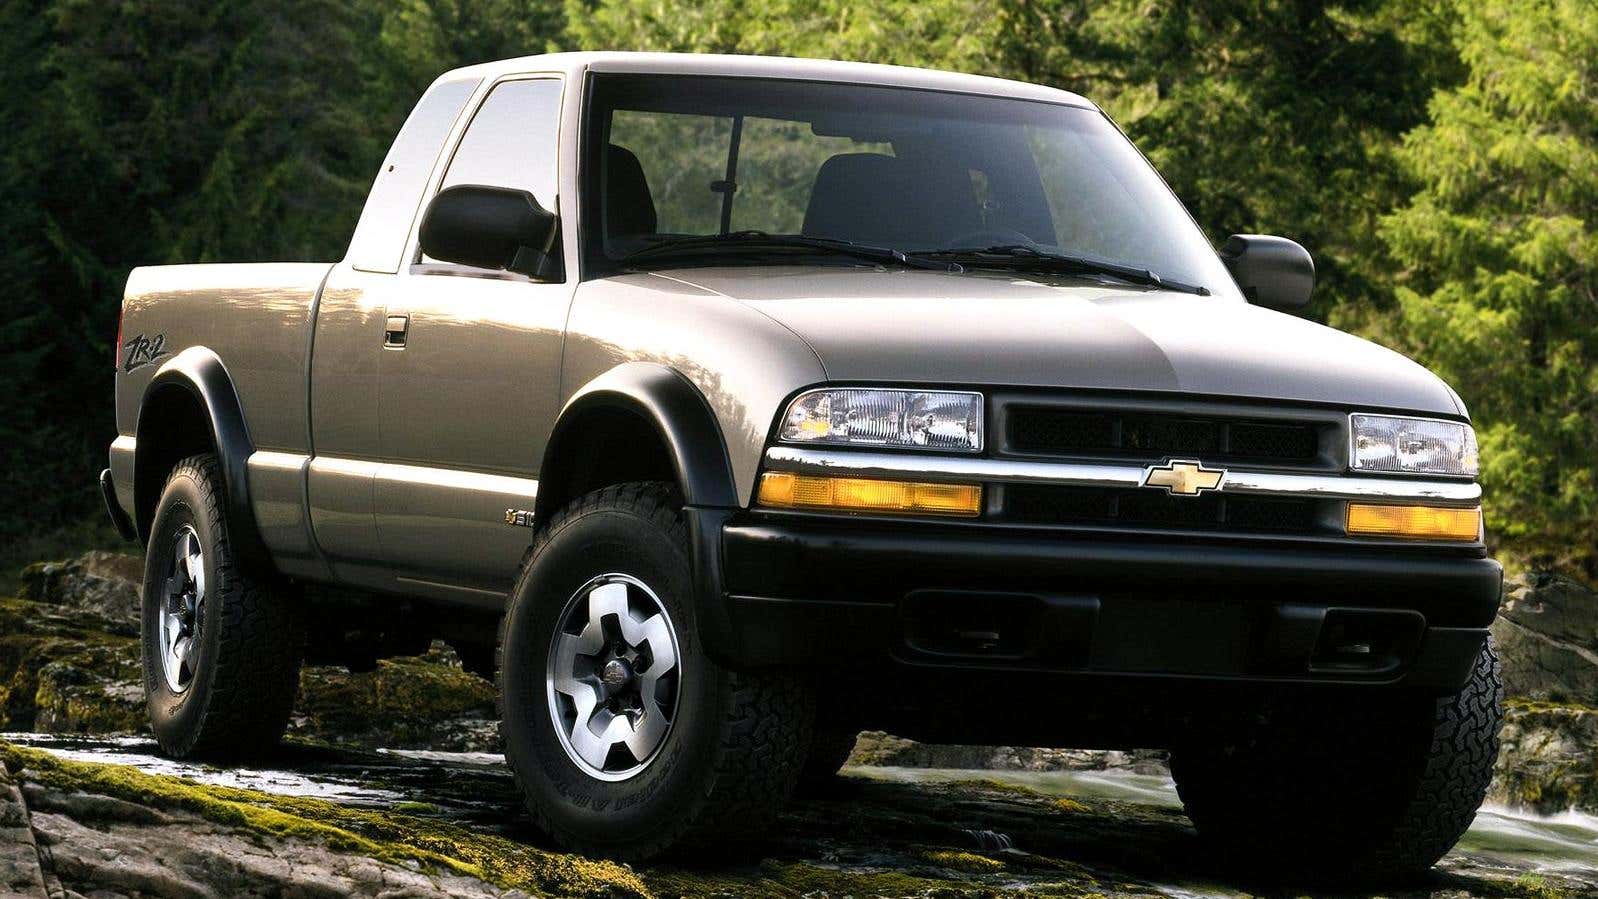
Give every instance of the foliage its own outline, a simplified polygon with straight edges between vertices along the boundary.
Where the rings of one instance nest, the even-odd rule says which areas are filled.
[[[438,72],[461,64],[568,47],[705,51],[828,57],[957,69],[1059,85],[1097,100],[1158,166],[1212,239],[1247,231],[1290,235],[1315,252],[1321,285],[1311,314],[1398,346],[1449,379],[1473,407],[1481,434],[1491,528],[1511,558],[1580,562],[1595,574],[1595,381],[1594,218],[1598,116],[1593,79],[1598,13],[1587,0],[930,0],[805,0],[350,0],[234,0],[106,4],[83,0],[0,0],[0,70],[9,89],[0,98],[0,222],[9,239],[0,250],[0,340],[0,448],[0,542],[98,513],[92,481],[110,438],[110,350],[122,283],[134,264],[339,258],[375,167],[412,102]]]
[[[1585,0],[1544,0],[1532,3],[1497,0],[1466,5],[1453,39],[1470,74],[1463,84],[1434,96],[1430,122],[1406,136],[1397,156],[1420,188],[1381,222],[1380,233],[1400,263],[1397,321],[1392,325],[1398,340],[1452,383],[1471,405],[1478,421],[1490,528],[1537,562],[1579,562],[1592,571],[1598,527],[1598,16]]]

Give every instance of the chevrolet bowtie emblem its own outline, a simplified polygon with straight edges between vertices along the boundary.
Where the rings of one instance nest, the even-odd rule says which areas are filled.
[[[1218,489],[1221,485],[1226,473],[1224,469],[1205,469],[1201,463],[1194,461],[1171,461],[1162,466],[1151,466],[1146,470],[1141,486],[1165,488],[1169,494],[1183,496],[1198,496],[1202,491]]]

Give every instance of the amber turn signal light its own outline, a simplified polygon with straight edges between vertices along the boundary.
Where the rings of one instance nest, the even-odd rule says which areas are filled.
[[[840,478],[800,475],[786,472],[768,472],[761,476],[757,498],[759,504],[766,507],[888,513],[899,513],[975,517],[981,512],[982,489],[980,485],[926,483],[856,478]]]
[[[1469,541],[1477,540],[1481,532],[1481,511],[1479,507],[1467,508],[1360,504],[1352,503],[1348,506],[1346,532],[1352,536],[1384,536]]]

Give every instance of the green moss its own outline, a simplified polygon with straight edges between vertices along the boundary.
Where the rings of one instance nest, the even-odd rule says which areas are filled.
[[[194,784],[179,778],[145,774],[128,767],[61,760],[42,752],[0,743],[0,759],[15,775],[56,788],[105,795],[153,807],[185,809],[215,822],[280,837],[292,837],[318,841],[334,849],[395,863],[414,861],[477,877],[504,887],[564,896],[647,897],[651,893],[633,871],[611,863],[545,852],[503,837],[475,833],[457,825],[391,811],[378,812],[348,808],[322,800],[276,796],[251,790]]]
[[[992,873],[1005,870],[1006,866],[1004,862],[977,853],[960,850],[925,850],[921,853],[923,858],[941,867],[957,871],[977,873]]]
[[[1038,792],[1026,786],[993,778],[974,778],[950,782],[949,787],[961,788],[985,792],[993,792],[1024,796],[1041,796]]]
[[[1516,710],[1528,712],[1560,712],[1583,713],[1598,712],[1598,709],[1578,702],[1563,700],[1559,701],[1528,698],[1524,697],[1514,697],[1505,700],[1504,704],[1507,710]]]
[[[140,682],[139,644],[133,638],[106,633],[98,623],[78,620],[50,606],[12,598],[0,599],[0,729],[63,731],[94,733],[136,730],[144,725],[143,707],[137,697],[120,694],[117,688]]]
[[[445,653],[434,651],[422,656],[381,660],[374,671],[352,674],[336,668],[307,668],[302,674],[298,712],[304,717],[303,735],[341,742],[374,743],[391,747],[427,745],[435,739],[438,721],[463,715],[491,715],[495,692],[490,682],[461,670]]]
[[[1515,895],[1523,896],[1529,899],[1565,899],[1570,895],[1568,891],[1552,883],[1542,876],[1534,874],[1524,874],[1513,881],[1513,891]]]

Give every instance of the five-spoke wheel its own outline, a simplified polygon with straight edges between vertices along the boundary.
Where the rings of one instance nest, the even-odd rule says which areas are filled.
[[[637,578],[613,572],[593,578],[576,591],[560,614],[548,656],[547,697],[557,736],[572,761],[590,775],[601,780],[616,781],[634,776],[654,759],[675,718],[681,671],[676,634],[670,616],[657,594]]]
[[[203,620],[203,605],[206,600],[204,555],[198,535],[192,525],[183,524],[172,539],[172,549],[161,593],[161,612],[159,620],[159,641],[163,674],[168,688],[174,695],[186,691],[194,678],[198,632]]]

